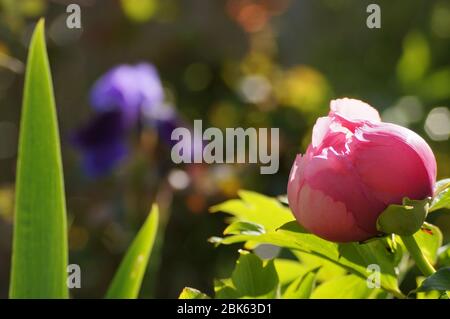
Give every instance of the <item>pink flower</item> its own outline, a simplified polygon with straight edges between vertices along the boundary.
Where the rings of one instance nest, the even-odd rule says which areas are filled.
[[[318,119],[313,129],[312,142],[304,155],[298,155],[291,170],[288,186],[288,195],[289,205],[299,223],[318,236],[331,241],[339,242],[362,241],[377,235],[376,222],[377,218],[389,204],[401,204],[403,197],[422,199],[432,195],[436,177],[436,161],[430,148],[422,138],[411,130],[394,124],[381,122],[378,112],[367,104],[358,100],[344,98],[331,101],[329,115]]]

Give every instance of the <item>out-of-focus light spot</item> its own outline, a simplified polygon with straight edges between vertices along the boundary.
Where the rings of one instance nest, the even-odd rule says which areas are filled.
[[[437,37],[444,38],[450,38],[450,4],[448,3],[441,2],[436,4],[433,10],[431,18],[431,28],[433,32]]]
[[[246,75],[252,75],[257,74],[267,76],[271,75],[274,71],[276,66],[274,64],[270,56],[264,53],[257,51],[252,51],[244,58],[240,66],[241,72]]]
[[[212,78],[212,74],[210,69],[207,64],[199,63],[193,63],[187,67],[184,73],[184,80],[187,87],[192,91],[200,91],[206,89],[210,82]]]
[[[15,156],[17,151],[18,132],[18,128],[14,123],[8,122],[0,122],[0,138],[1,136],[0,145],[0,159],[7,159]]]
[[[77,29],[79,28],[69,29],[66,24],[67,14],[60,14],[51,24],[49,30],[49,35],[56,45],[63,46],[71,44],[77,41],[81,36],[84,28]]]
[[[2,186],[0,189],[0,217],[8,221],[12,221],[13,217],[14,205],[14,188],[11,186]]]
[[[270,82],[264,77],[259,75],[250,75],[252,76],[247,76],[242,79],[239,88],[239,90],[244,99],[248,102],[257,104],[266,101],[269,97],[272,90]]]
[[[425,122],[425,130],[431,139],[438,141],[442,141],[447,140],[450,136],[450,110],[446,107],[436,107],[429,113]]]
[[[158,7],[158,0],[121,0],[121,5],[124,12],[127,17],[132,21],[140,23],[149,21],[153,17],[157,11]]]
[[[418,32],[410,32],[405,38],[403,42],[403,52],[397,64],[397,76],[400,82],[407,87],[417,83],[424,75],[428,69],[430,62],[430,51],[428,43],[423,35]]]
[[[213,106],[209,114],[209,119],[212,126],[223,129],[234,126],[240,122],[240,112],[238,112],[238,106],[235,105],[227,101],[221,101]]]
[[[188,196],[186,202],[187,205],[190,211],[194,213],[199,213],[203,212],[206,208],[206,203],[205,199],[202,195],[196,194],[191,194],[193,195]]]
[[[11,71],[17,73],[22,73],[24,69],[24,65],[21,61],[10,56],[9,53],[8,47],[2,43],[0,43],[0,67],[3,67],[10,70]],[[1,78],[5,77],[2,73]]]
[[[175,189],[177,190],[181,190],[185,189],[189,186],[190,182],[190,178],[188,174],[184,171],[179,169],[174,169],[169,173],[168,177],[168,181],[171,186]]]
[[[258,246],[254,249],[254,253],[259,257],[264,260],[268,259],[272,259],[276,258],[279,254],[281,250],[281,248],[277,246],[268,244],[262,244]]]
[[[450,67],[444,67],[432,73],[428,76],[421,82],[419,90],[420,90],[420,95],[427,99],[438,100],[442,100],[446,99],[450,97],[450,85],[449,87],[450,79]]]
[[[279,75],[275,88],[276,90],[276,96],[281,104],[295,107],[303,111],[316,113],[322,108],[326,107],[330,92],[330,88],[327,80],[321,73],[313,68],[306,66],[297,66],[287,71],[283,72]]]
[[[239,23],[243,29],[247,32],[256,32],[261,30],[267,23],[270,17],[270,15],[267,9],[264,5],[260,3],[255,1],[251,1],[229,0],[227,3],[227,10],[231,17]]]
[[[239,179],[235,174],[235,170],[229,165],[216,165],[212,171],[213,178],[219,190],[225,195],[229,197],[233,197],[236,196],[238,191],[241,187],[241,183]]]
[[[405,96],[398,100],[395,105],[385,110],[382,114],[383,121],[393,123],[404,126],[407,126],[412,123],[417,123],[422,119],[423,115],[423,107],[420,101],[417,97],[413,96]]]
[[[18,1],[19,7],[20,10],[23,15],[29,17],[34,17],[44,15],[44,11],[46,10],[47,6],[47,2],[43,0],[20,0],[22,1]]]

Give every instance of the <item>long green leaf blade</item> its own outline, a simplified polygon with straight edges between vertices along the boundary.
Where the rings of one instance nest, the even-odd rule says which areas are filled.
[[[129,248],[116,273],[107,293],[106,297],[113,299],[134,299],[138,297],[143,278],[154,243],[158,227],[159,213],[157,205],[153,205],[152,209],[147,219]]]
[[[20,132],[16,187],[15,225],[13,243],[12,271],[11,275],[10,298],[68,298],[68,290],[66,281],[67,273],[67,240],[66,211],[63,176],[58,128],[50,69],[46,50],[44,20],[39,20],[32,37],[28,56]]]

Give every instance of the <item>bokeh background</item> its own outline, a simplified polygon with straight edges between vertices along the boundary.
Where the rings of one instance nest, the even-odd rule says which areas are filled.
[[[82,271],[82,288],[71,290],[73,297],[102,297],[125,250],[147,215],[151,202],[157,201],[163,210],[162,228],[142,293],[143,297],[176,298],[184,286],[192,286],[211,294],[213,277],[228,276],[238,255],[236,246],[215,248],[206,240],[211,236],[220,234],[224,227],[224,215],[208,213],[208,207],[236,195],[237,190],[243,188],[274,196],[285,194],[288,174],[296,153],[304,151],[311,137],[311,130],[316,118],[327,113],[330,99],[345,96],[362,99],[377,108],[385,121],[394,122],[413,129],[429,142],[438,160],[438,178],[450,177],[450,2],[442,0],[367,1],[355,0],[149,0],[95,1],[0,0],[0,298],[6,298],[9,279],[17,140],[27,47],[32,29],[40,15],[46,18],[49,56],[53,77],[60,127],[70,229],[70,263],[80,264]],[[137,128],[128,138],[133,151],[109,175],[93,178],[86,175],[80,162],[80,155],[69,141],[70,134],[94,115],[87,96],[95,80],[117,64],[143,62],[153,63],[158,69],[165,88],[167,100],[188,123],[201,118],[205,127],[280,127],[280,171],[275,175],[260,175],[258,165],[174,165],[170,158],[170,148],[150,129]],[[82,29],[66,28],[66,8],[69,3],[78,3],[81,7]],[[366,7],[374,2],[381,6],[381,29],[368,29]],[[450,241],[450,213],[438,212],[429,218],[443,230],[446,242]]]

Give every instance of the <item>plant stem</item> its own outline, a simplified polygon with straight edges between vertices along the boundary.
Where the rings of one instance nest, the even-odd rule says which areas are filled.
[[[414,260],[417,266],[423,274],[427,277],[431,275],[436,272],[436,271],[429,261],[426,259],[416,241],[412,235],[408,236],[400,236],[405,246]]]

